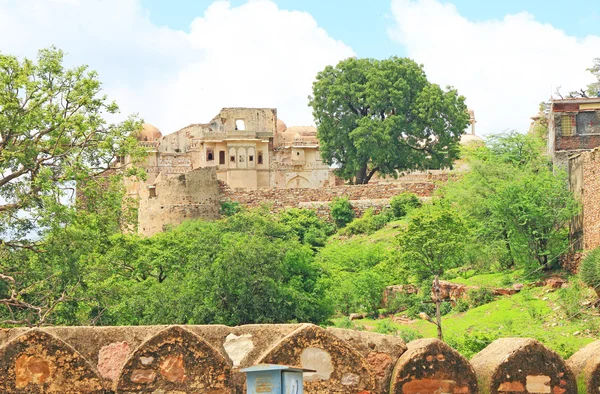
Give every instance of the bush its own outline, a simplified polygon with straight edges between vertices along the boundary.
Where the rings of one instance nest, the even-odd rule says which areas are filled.
[[[393,218],[384,212],[375,216],[373,208],[368,208],[361,218],[356,219],[350,223],[340,231],[340,235],[346,235],[348,236],[360,234],[371,234],[385,226]]]
[[[339,197],[334,199],[329,205],[331,210],[330,214],[335,223],[338,228],[343,228],[354,219],[355,215],[353,208],[349,201],[347,197]]]
[[[580,275],[581,279],[586,285],[592,287],[599,294],[600,286],[600,248],[596,248],[591,252],[582,260],[580,270]]]
[[[412,193],[405,192],[398,195],[392,198],[390,202],[391,207],[395,217],[397,218],[401,218],[405,216],[413,209],[421,206],[421,202],[416,194]]]
[[[468,311],[470,307],[470,306],[468,301],[462,299],[458,299],[460,300],[457,300],[453,308],[454,311],[459,313]]]
[[[408,343],[414,340],[420,339],[424,337],[417,331],[410,329],[406,328],[408,329],[400,329],[397,333],[399,337],[403,339],[405,343]]]
[[[467,296],[468,304],[473,308],[489,303],[494,301],[494,297],[493,293],[489,290],[485,288],[478,288],[480,289],[475,289],[468,291]]]
[[[222,201],[220,204],[220,210],[219,212],[221,216],[228,216],[226,217],[232,216],[238,213],[242,210],[242,208],[239,202],[227,201]]]
[[[375,329],[376,332],[382,334],[395,334],[398,330],[389,319],[382,319],[384,320],[379,320],[376,322]]]
[[[573,280],[567,288],[562,288],[557,291],[558,299],[557,297],[557,302],[565,314],[568,319],[581,318],[583,308],[580,304],[585,297],[585,293],[579,281]]]

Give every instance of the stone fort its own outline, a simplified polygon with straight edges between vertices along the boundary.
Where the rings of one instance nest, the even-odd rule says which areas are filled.
[[[289,207],[309,207],[322,211],[334,197],[347,195],[359,212],[370,207],[378,208],[387,204],[390,198],[404,190],[410,190],[422,196],[429,196],[433,189],[433,180],[447,176],[447,171],[438,170],[408,174],[398,182],[375,178],[370,185],[348,186],[335,176],[332,170],[321,158],[316,128],[312,126],[287,126],[277,115],[277,110],[272,108],[225,108],[208,123],[190,125],[171,134],[164,135],[154,126],[146,123],[138,135],[139,143],[148,151],[147,159],[142,165],[148,174],[145,181],[126,181],[127,194],[139,201],[138,218],[138,232],[147,236],[162,231],[166,226],[178,224],[185,220],[194,218],[213,219],[219,218],[220,201],[235,201],[247,206],[255,206],[266,202],[278,209]],[[483,140],[475,134],[475,115],[471,112],[471,133],[462,136],[461,143],[469,143]],[[118,163],[127,165],[127,158],[119,158]]]

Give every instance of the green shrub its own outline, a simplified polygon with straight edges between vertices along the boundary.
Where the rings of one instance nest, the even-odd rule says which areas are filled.
[[[558,299],[557,297],[557,302],[565,314],[568,319],[581,318],[582,316],[582,308],[581,303],[585,296],[584,290],[579,281],[573,280],[567,288],[562,288],[557,291]]]
[[[582,281],[587,285],[595,289],[596,290],[600,290],[600,248],[596,248],[591,252],[582,260],[580,270],[580,276]]]
[[[365,212],[361,218],[356,219],[350,223],[339,232],[342,235],[346,235],[348,236],[360,234],[371,234],[385,226],[393,218],[384,212],[376,215],[373,209],[369,207]]]
[[[391,207],[395,217],[397,218],[401,218],[405,216],[413,209],[421,206],[421,202],[416,194],[412,193],[405,192],[398,195],[392,198],[390,202]]]
[[[347,316],[344,316],[340,319],[341,320],[334,325],[339,328],[349,329],[353,329],[355,326],[355,325]]]
[[[405,343],[408,343],[414,340],[420,339],[424,337],[418,332],[418,331],[406,328],[407,329],[399,329],[397,333],[399,337],[403,339]]]
[[[479,288],[468,291],[467,296],[468,304],[473,308],[489,303],[494,301],[494,296],[492,292],[488,289],[484,288]]]
[[[460,300],[457,300],[453,308],[454,311],[459,313],[464,312],[465,312],[470,309],[470,306],[468,301],[462,299],[458,299]]]
[[[347,197],[337,197],[329,204],[331,212],[330,213],[332,218],[334,222],[338,228],[343,228],[354,219],[355,215],[353,208],[349,201]]]
[[[398,330],[389,319],[384,319],[376,321],[375,330],[377,333],[386,334],[395,334]]]
[[[447,336],[446,342],[460,353],[466,358],[469,359],[473,356],[478,353],[499,337],[499,333],[494,333],[477,331],[471,332],[468,331],[456,336]]]
[[[238,213],[242,210],[242,206],[239,202],[227,201],[221,201],[220,206],[220,212],[221,216],[228,216],[226,217],[232,216]]]

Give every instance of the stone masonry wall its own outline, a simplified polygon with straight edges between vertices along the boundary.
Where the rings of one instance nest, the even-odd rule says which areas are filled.
[[[191,394],[201,393],[224,394],[245,393],[245,375],[240,370],[250,366],[267,363],[299,366],[316,371],[304,373],[304,389],[307,394],[326,393],[351,394],[396,394],[441,393],[466,394],[510,392],[576,394],[574,374],[559,356],[534,340],[521,338],[504,338],[493,343],[469,361],[445,344],[435,339],[416,340],[407,345],[399,337],[368,332],[331,328],[326,329],[310,324],[274,324],[231,327],[219,325],[191,326],[71,327],[52,327],[37,329],[19,328],[0,330],[0,392],[4,394],[39,394],[43,393],[80,394],[132,394],[136,393]]]
[[[600,202],[598,198],[600,195],[600,150],[595,150],[591,152],[583,153],[583,180],[582,185],[583,189],[582,194],[583,216],[584,249],[589,250],[600,246]]]
[[[398,182],[383,184],[353,185],[334,186],[319,188],[292,188],[288,189],[270,188],[250,190],[243,190],[233,189],[222,183],[220,184],[221,196],[221,201],[228,201],[237,202],[244,206],[252,208],[267,204],[271,206],[272,212],[277,212],[287,208],[308,208],[316,210],[320,216],[328,216],[329,212],[328,203],[337,197],[348,197],[359,217],[367,208],[373,208],[377,211],[389,205],[389,199],[403,192],[411,192],[421,197],[430,197],[436,188],[436,183],[432,180],[427,181],[407,182]]]

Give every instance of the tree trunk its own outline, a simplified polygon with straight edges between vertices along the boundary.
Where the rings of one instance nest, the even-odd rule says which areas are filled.
[[[368,182],[367,175],[367,164],[365,163],[356,174],[356,180],[355,184],[365,184]]]
[[[506,229],[507,228],[503,228],[503,235],[504,241],[507,251],[509,260],[509,264],[507,268],[511,268],[515,266],[515,263],[510,244],[508,233]]]
[[[443,342],[443,337],[442,328],[440,304],[441,304],[440,295],[440,291],[439,276],[435,276],[434,284],[436,311],[436,322],[438,339]]]

